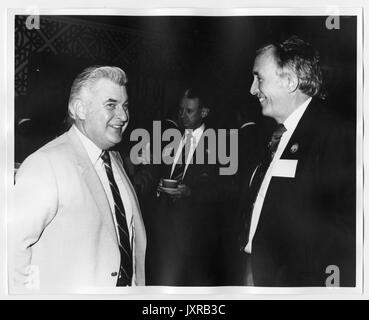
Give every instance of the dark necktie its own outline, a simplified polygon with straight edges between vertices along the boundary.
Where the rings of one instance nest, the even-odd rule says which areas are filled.
[[[101,157],[104,163],[105,170],[108,177],[110,186],[114,201],[114,208],[116,220],[119,236],[119,246],[121,261],[120,266],[120,270],[117,282],[117,286],[129,286],[131,285],[133,270],[132,256],[132,252],[130,244],[130,239],[129,234],[124,207],[121,198],[120,193],[113,175],[110,156],[108,151],[103,151]]]
[[[277,128],[273,133],[268,145],[264,158],[255,171],[251,186],[250,186],[252,198],[255,201],[260,188],[263,181],[266,173],[273,159],[276,152],[282,136],[286,130],[283,124],[278,124]]]
[[[182,180],[183,178],[184,173],[186,165],[186,161],[188,157],[190,150],[190,148],[194,138],[191,132],[186,133],[186,142],[183,144],[180,156],[179,157],[172,174],[171,179],[178,180]]]
[[[248,191],[249,191],[250,198],[249,198],[252,202],[250,203],[251,207],[246,211],[250,210],[249,215],[244,214],[243,217],[244,221],[240,236],[241,248],[242,251],[247,243],[248,237],[249,225],[252,214],[253,206],[260,189],[262,183],[264,179],[266,173],[273,159],[276,152],[282,136],[286,130],[283,124],[278,124],[277,128],[273,133],[266,150],[264,158],[260,164],[257,167],[253,175],[252,182]]]

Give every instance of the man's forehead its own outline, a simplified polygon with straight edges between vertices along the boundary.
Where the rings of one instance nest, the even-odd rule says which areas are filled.
[[[273,66],[273,67],[277,68],[277,64],[273,53],[271,50],[266,50],[268,51],[263,52],[256,56],[254,63],[253,69],[253,73],[256,74],[260,73],[260,71],[263,67],[263,69],[268,69]]]
[[[199,102],[200,102],[199,98],[193,98],[183,97],[181,100],[180,107],[184,108],[185,107],[191,108],[195,108],[199,106]]]

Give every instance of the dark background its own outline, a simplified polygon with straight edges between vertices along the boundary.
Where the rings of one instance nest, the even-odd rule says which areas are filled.
[[[330,30],[326,28],[326,16],[319,16],[237,17],[158,16],[154,17],[122,16],[41,16],[40,30],[28,30],[25,25],[26,16],[17,16],[15,20],[15,143],[16,161],[21,162],[30,153],[65,130],[65,120],[70,87],[75,76],[84,68],[94,64],[120,66],[128,75],[131,120],[129,130],[139,127],[151,128],[153,120],[163,119],[167,117],[176,118],[179,98],[187,84],[194,82],[201,83],[210,94],[211,112],[210,123],[216,127],[236,127],[236,113],[241,110],[251,119],[258,119],[260,112],[258,101],[249,94],[252,77],[251,71],[256,49],[270,41],[282,41],[294,34],[309,42],[320,52],[328,101],[331,107],[356,126],[356,17],[340,17],[340,30]],[[21,126],[16,125],[23,117],[32,119]],[[129,139],[129,133],[125,133],[125,139]]]

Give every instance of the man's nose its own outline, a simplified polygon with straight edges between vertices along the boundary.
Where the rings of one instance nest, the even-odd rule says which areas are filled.
[[[118,106],[116,109],[116,116],[124,122],[126,122],[127,121],[129,117],[128,113],[128,109],[122,106]]]
[[[252,95],[256,95],[258,91],[258,88],[256,79],[254,79],[250,88],[250,94]]]

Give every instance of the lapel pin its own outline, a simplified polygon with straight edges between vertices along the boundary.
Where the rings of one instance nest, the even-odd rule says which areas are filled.
[[[292,153],[296,153],[297,152],[299,147],[298,143],[295,143],[291,146],[290,151]]]

